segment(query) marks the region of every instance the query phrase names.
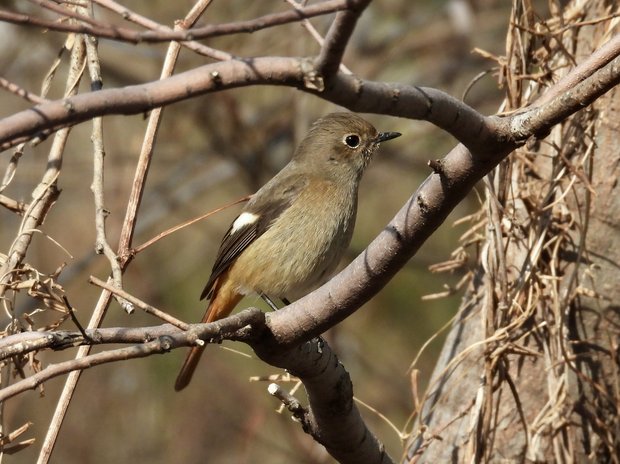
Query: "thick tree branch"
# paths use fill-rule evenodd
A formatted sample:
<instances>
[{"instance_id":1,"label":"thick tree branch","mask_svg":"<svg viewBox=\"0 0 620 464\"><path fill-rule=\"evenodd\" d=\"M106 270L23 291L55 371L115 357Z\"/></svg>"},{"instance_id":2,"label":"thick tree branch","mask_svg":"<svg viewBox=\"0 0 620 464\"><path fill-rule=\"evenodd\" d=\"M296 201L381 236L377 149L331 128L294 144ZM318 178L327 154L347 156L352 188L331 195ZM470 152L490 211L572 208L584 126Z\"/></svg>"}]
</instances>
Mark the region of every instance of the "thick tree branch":
<instances>
[{"instance_id":1,"label":"thick tree branch","mask_svg":"<svg viewBox=\"0 0 620 464\"><path fill-rule=\"evenodd\" d=\"M169 324L151 327L86 329L86 337L79 331L28 332L10 336L0 339L0 360L38 350L47 349L61 350L79 345L124 344L136 344L125 348L115 349L47 366L43 370L0 391L0 402L31 389L50 379L73 371L86 369L102 364L144 357L169 351L176 348L194 345L199 340L218 342L225 339L244 341L252 346L260 358L272 365L283 368L301 379L308 394L310 407L303 420L304 430L311 435L320 443L341 463L392 463L383 446L366 426L353 400L352 382L349 375L329 346L321 339L315 339L284 351L265 330L265 314L253 307L229 317L209 324L191 324L185 332Z\"/></svg>"},{"instance_id":2,"label":"thick tree branch","mask_svg":"<svg viewBox=\"0 0 620 464\"><path fill-rule=\"evenodd\" d=\"M373 295L377 293L420 247L473 185L515 148L516 142L509 138L473 155L462 145L458 146L439 163L441 169L436 169L384 230L352 264L324 286L281 311L265 315L268 332L259 331L264 335L259 341L252 339L258 335L250 329L246 336L254 348L262 357L267 358L272 354L286 357L290 351L281 347L294 346L317 335L351 314ZM59 368L54 368L48 375L59 375L74 369L82 369L96 363L141 356L182 345L167 341L163 343L153 342L147 348L137 347L88 360L73 360ZM613 61L590 78L586 79L575 87L576 94L584 97L584 101L589 101L601 93L601 89L616 82L618 71L617 63ZM32 388L45 379L37 377L33 380L19 382L2 394L12 396L27 388ZM306 377L302 365L295 363L303 362L303 356L287 367L302 378ZM581 107L580 101L569 98L564 100L573 113ZM568 110L555 104L553 100L548 106L566 117ZM531 133L521 133L519 137L534 135L541 125L533 122L530 126ZM197 338L183 338L182 344L194 342ZM557 117L550 109L546 115L552 120ZM180 334L191 336L193 329ZM342 451L341 447L336 447L333 453ZM221 324L229 323L230 319L223 319ZM312 376L308 376L308 386L312 381ZM193 337L203 337L203 332ZM602 87L595 82L604 83Z\"/></svg>"},{"instance_id":3,"label":"thick tree branch","mask_svg":"<svg viewBox=\"0 0 620 464\"><path fill-rule=\"evenodd\" d=\"M317 442L321 443L338 462L355 464L362 463L385 464L393 462L382 445L366 426L353 399L353 387L350 376L329 346L323 339L317 338L292 348L283 350L277 345L271 345L266 337L249 342L259 357L269 364L285 369L302 381L308 395L310 407L302 422L305 432L311 435Z\"/></svg>"},{"instance_id":4,"label":"thick tree branch","mask_svg":"<svg viewBox=\"0 0 620 464\"><path fill-rule=\"evenodd\" d=\"M534 102L534 106L540 106L570 90L577 84L620 55L620 34L617 34L586 58L567 74L550 89L540 98Z\"/></svg>"},{"instance_id":5,"label":"thick tree branch","mask_svg":"<svg viewBox=\"0 0 620 464\"><path fill-rule=\"evenodd\" d=\"M543 136L550 127L587 104L618 83L618 59L582 82L583 74L575 82L582 83L566 90L566 96L549 99L549 103L504 119L485 117L453 98L433 89L371 82L336 72L359 13L353 9L337 14L318 59L260 58L206 66L160 82L91 94L44 104L0 122L0 130L8 128L5 147L105 114L135 114L208 92L247 85L285 85L295 87L360 112L375 112L429 121L450 132L470 150L459 144L445 159L433 165L434 172L368 249L341 274L323 288L279 312L265 316L270 332L264 330L263 315L257 312L255 324L247 326L250 318L245 312L236 332L224 336L248 341L267 362L286 367L303 379L310 396L311 410L306 423L317 440L324 444L341 462L362 462L361 457L376 456L375 463L388 460L380 445L365 428L354 405L349 377L325 345L319 349L311 342L299 344L345 318L381 289L408 260L473 185L518 145L531 136ZM10 387L31 388L53 376L107 362L159 353L178 346L186 346L208 336L211 324L193 326L186 333L164 326L151 332L132 332L136 346L110 351L55 365ZM190 40L200 31L213 35L246 32L304 18L297 10L243 22L194 29L178 40ZM168 30L142 33L98 24L92 20L72 27L91 29L90 33L120 40L144 41L168 40L172 32ZM58 347L84 342L84 336L63 340L31 339L12 351L40 349L47 343L66 343ZM126 219L124 227L128 227L120 251L130 250L134 221ZM318 9L337 4L365 6L368 2L349 0L345 2L325 2L315 5ZM324 75L328 78L325 88L311 84ZM106 306L109 300L104 292L98 306ZM54 23L49 28L67 28L67 23ZM171 335L153 335L170 329ZM137 178L139 190L145 177ZM234 320L234 316L220 322L226 324Z\"/></svg>"},{"instance_id":6,"label":"thick tree branch","mask_svg":"<svg viewBox=\"0 0 620 464\"><path fill-rule=\"evenodd\" d=\"M514 150L521 141L549 129L552 125L574 113L620 82L620 56L574 87L572 91L551 101L548 105L536 108L529 113L530 119L520 114L516 117L521 123L519 132L514 133L507 131L506 136L476 152L470 152L464 145L458 145L440 162L441 170L430 175L394 218L365 251L340 273L321 288L288 306L286 310L268 314L267 323L277 340L286 345L295 344L319 335L350 315L379 291L417 251L473 186ZM507 118L499 123L509 125L512 119ZM540 118L540 114L545 114L545 119Z\"/></svg>"},{"instance_id":7,"label":"thick tree branch","mask_svg":"<svg viewBox=\"0 0 620 464\"><path fill-rule=\"evenodd\" d=\"M245 60L233 60L206 65L168 78L145 84L84 94L71 98L39 105L0 120L0 149L5 149L28 139L34 135L45 136L62 127L79 123L97 116L109 114L139 114L152 109L211 92L252 85L284 85L298 88L358 112L371 112L429 121L453 134L456 138L470 146L486 146L485 141L493 136L490 120L458 100L436 89L368 81L340 72L331 79L329 88L322 92L307 84L316 73L309 59L277 57L264 57Z\"/></svg>"},{"instance_id":8,"label":"thick tree branch","mask_svg":"<svg viewBox=\"0 0 620 464\"><path fill-rule=\"evenodd\" d=\"M620 84L620 56L618 56L587 78L572 87L570 91L565 92L541 106L535 104L533 108L524 112L521 112L504 122L507 126L500 130L514 140L522 140L532 136L546 136L551 128L577 111L589 105L612 88Z\"/></svg>"},{"instance_id":9,"label":"thick tree branch","mask_svg":"<svg viewBox=\"0 0 620 464\"><path fill-rule=\"evenodd\" d=\"M73 125L97 116L109 114L136 114L210 92L251 85L284 85L298 88L358 112L371 112L428 121L449 132L472 151L491 151L507 137L518 143L533 135L538 134L616 85L618 81L618 57L579 84L547 104L524 111L512 117L501 118L485 117L460 101L436 89L368 81L340 72L331 79L329 87L322 92L306 85L315 71L306 59L275 57L265 57L248 60L234 60L206 65L169 78L146 84L83 94L67 99L42 104L0 120L0 149L4 150L36 135L43 136L68 125Z\"/></svg>"}]
</instances>

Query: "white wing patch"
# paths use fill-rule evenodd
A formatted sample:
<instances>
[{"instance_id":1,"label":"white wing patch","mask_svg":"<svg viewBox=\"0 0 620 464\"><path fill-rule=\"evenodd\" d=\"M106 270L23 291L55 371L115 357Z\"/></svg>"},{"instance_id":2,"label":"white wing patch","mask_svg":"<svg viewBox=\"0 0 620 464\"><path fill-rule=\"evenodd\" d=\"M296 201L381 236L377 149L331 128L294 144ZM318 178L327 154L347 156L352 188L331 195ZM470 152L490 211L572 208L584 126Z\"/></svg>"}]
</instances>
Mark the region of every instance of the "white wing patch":
<instances>
[{"instance_id":1,"label":"white wing patch","mask_svg":"<svg viewBox=\"0 0 620 464\"><path fill-rule=\"evenodd\" d=\"M249 225L255 222L259 219L259 216L255 214L247 212L243 212L233 223L231 233L235 233L236 232L245 226Z\"/></svg>"}]
</instances>

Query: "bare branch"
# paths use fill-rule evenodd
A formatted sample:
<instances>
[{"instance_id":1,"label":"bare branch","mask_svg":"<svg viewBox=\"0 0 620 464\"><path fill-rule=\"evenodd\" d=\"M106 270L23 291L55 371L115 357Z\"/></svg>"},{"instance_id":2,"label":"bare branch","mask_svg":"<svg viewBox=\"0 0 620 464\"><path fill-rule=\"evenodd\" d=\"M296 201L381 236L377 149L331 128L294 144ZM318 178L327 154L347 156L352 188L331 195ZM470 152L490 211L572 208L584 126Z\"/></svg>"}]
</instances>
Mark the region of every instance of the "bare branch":
<instances>
[{"instance_id":1,"label":"bare branch","mask_svg":"<svg viewBox=\"0 0 620 464\"><path fill-rule=\"evenodd\" d=\"M578 64L571 72L567 74L543 96L534 102L534 106L540 106L559 96L568 91L584 79L590 76L596 71L608 63L616 57L620 56L620 34L613 37L590 55L581 63Z\"/></svg>"},{"instance_id":2,"label":"bare branch","mask_svg":"<svg viewBox=\"0 0 620 464\"><path fill-rule=\"evenodd\" d=\"M573 85L571 89L557 96L542 106L535 105L532 109L514 116L505 122L509 125L503 131L515 140L522 140L532 136L546 136L551 128L578 110L584 108L615 86L620 84L620 55L577 84ZM620 46L618 49L620 54Z\"/></svg>"},{"instance_id":3,"label":"bare branch","mask_svg":"<svg viewBox=\"0 0 620 464\"><path fill-rule=\"evenodd\" d=\"M114 259L113 253L105 239L103 199L103 160L104 154L103 143L102 118L94 118L93 122L94 168L93 190L96 203L99 199L101 210L96 213L96 223L99 218L102 222L96 225L98 240L103 240L103 246L108 246L106 251L109 261ZM69 376L61 394L44 440L37 460L38 464L46 464L54 448L62 422L62 418L67 409L72 397L68 392L72 392L76 385L79 376ZM83 36L73 36L66 39L65 46L73 40L73 48L78 47L82 54L82 58L89 69L91 80L91 90L98 92L102 85L102 80L100 72L96 45L91 37ZM46 77L42 94L46 95L51 83L51 79L60 63L60 54ZM76 6L70 13L73 14L93 12L86 7ZM117 264L116 269L116 277L120 281L120 270ZM77 354L84 353L89 348L81 348ZM77 93L77 79L73 78L76 82L73 91ZM98 311L96 306L90 324ZM75 48L72 53L72 63L76 52ZM96 191L99 186L102 192ZM69 81L73 80L70 73ZM102 185L96 185L100 181Z\"/></svg>"},{"instance_id":4,"label":"bare branch","mask_svg":"<svg viewBox=\"0 0 620 464\"><path fill-rule=\"evenodd\" d=\"M95 212L95 228L96 232L95 249L96 254L102 254L108 259L114 284L118 288L122 288L122 271L118 258L107 240L105 223L108 212L105 207L104 196L104 162L105 152L103 144L103 122L102 117L95 117L93 121L91 140L93 144L93 180L91 187L94 196ZM100 68L99 58L95 42L97 39L93 37L85 37L87 60L91 83L91 89L98 92L103 84ZM120 305L130 314L133 310L133 306L121 298L116 298Z\"/></svg>"},{"instance_id":5,"label":"bare branch","mask_svg":"<svg viewBox=\"0 0 620 464\"><path fill-rule=\"evenodd\" d=\"M522 121L525 131L517 133L511 132L513 139L507 137L472 154L462 144L455 147L441 162L441 174L434 173L428 178L366 250L339 274L321 288L290 305L284 310L268 314L267 323L278 341L286 345L309 339L322 333L354 312L379 291L416 252L472 187L514 149L517 141L536 134L541 130L577 111L620 82L620 56L574 87L572 91L540 108L536 108L525 114L545 114L546 119L518 115L516 121Z\"/></svg>"},{"instance_id":6,"label":"bare branch","mask_svg":"<svg viewBox=\"0 0 620 464\"><path fill-rule=\"evenodd\" d=\"M430 121L454 134L462 143L443 159L429 163L434 171L380 235L346 270L325 286L282 311L264 316L255 312L256 323L248 323L251 317L238 321L233 317L219 321L224 325L239 322L234 332L212 336L247 341L267 361L291 370L304 380L310 396L311 408L303 420L304 427L343 462L362 462L360 456L371 456L380 461L389 462L380 445L364 425L352 400L350 378L325 344L315 341L291 348L332 326L352 313L384 286L418 249L476 182L529 137L542 137L550 127L591 102L619 83L619 49L612 47L573 71L572 80L562 81L533 106L507 118L485 117L461 102L434 89L366 81L337 70L360 12L370 2L349 0L333 22L318 59L274 58L239 59L207 66L170 78L180 44L171 44L161 82L91 93L58 101L47 102L0 122L0 141L7 147L90 119L113 113L136 114L209 92L248 85L281 85L295 87L356 111L374 112ZM49 378L71 372L55 417L61 420L78 378L78 370L102 363L159 353L180 346L188 346L210 335L217 327L209 324L189 326L180 321L173 321L188 330L184 333L169 327L121 330L108 339L121 336L138 345L95 355L86 355L88 349L81 346L77 359L47 368L39 374L14 385L21 391L34 387ZM151 112L151 119L136 172L118 251L122 263L112 264L116 285L120 286L120 276L139 247L132 249L133 234L162 110ZM46 347L64 348L79 343L94 343L87 337L105 336L106 331L93 331L92 327L99 324L113 293L163 318L170 317L108 283L96 281L104 289L86 334L71 333L60 339L44 334L15 339L6 352L14 355ZM82 24L54 22L55 27L98 28L116 39L120 31L139 39L180 33L164 26L151 24L156 31L140 33L127 29L111 27L92 19ZM287 14L294 20L293 15L301 10L265 16L271 24L258 24L256 20L207 27L183 32L190 39L196 31L207 30L224 34L242 32L243 27L271 27ZM99 243L105 243L103 188L103 146L97 148L95 181L99 190L97 228ZM481 402L476 409L482 424L488 423L482 415L491 410ZM294 410L303 413L292 397L281 395ZM487 401L491 398L492 380L484 386ZM325 88L311 84L324 77L328 78ZM322 8L339 2L324 2L314 6ZM37 0L42 6L52 6L48 0ZM64 8L53 6L56 12L65 15ZM22 228L20 232L30 232L35 228ZM110 249L106 256L117 259ZM31 204L25 216L32 215Z\"/></svg>"},{"instance_id":7,"label":"bare branch","mask_svg":"<svg viewBox=\"0 0 620 464\"><path fill-rule=\"evenodd\" d=\"M320 337L289 349L272 345L270 337L262 337L249 342L259 357L269 364L285 369L303 382L310 404L310 410L305 414L291 398L285 397L284 401L292 406L295 416L299 418L306 433L310 434L317 442L321 443L338 462L354 464L364 462L387 464L393 462L383 446L366 426L353 399L353 388L349 374L326 342Z\"/></svg>"},{"instance_id":8,"label":"bare branch","mask_svg":"<svg viewBox=\"0 0 620 464\"><path fill-rule=\"evenodd\" d=\"M80 377L80 370L73 370L68 377L60 397L38 459L38 464L47 464L52 452L61 426ZM155 136L161 110L157 110L152 113L149 119L150 124L145 137L145 145L151 148L142 151L138 164L136 178L133 185L132 194L141 197L152 149L152 140ZM135 197L131 197L128 205L125 220L122 227L119 248L119 256L129 256L128 251L135 226L135 222L139 201L135 202ZM103 291L95 307L89 323L90 328L99 327L104 317L110 302L112 293L108 291ZM178 28L191 27L211 1L201 0L191 9L183 23L177 26ZM174 43L169 46L162 75L166 76L171 74L178 55L179 43ZM121 276L129 261L125 259L118 263L118 267L113 265L113 275L116 279L116 286L119 287ZM88 356L90 346L82 346L78 351L75 362ZM100 161L101 165L101 182L103 177L103 151ZM81 9L85 13L92 15L92 8L87 10ZM97 180L97 169L95 165L95 177ZM94 40L91 36L85 40ZM98 70L93 68L94 72L98 74ZM92 54L96 52L93 47ZM122 305L126 300L121 300ZM128 303L125 308L130 308Z\"/></svg>"},{"instance_id":9,"label":"bare branch","mask_svg":"<svg viewBox=\"0 0 620 464\"><path fill-rule=\"evenodd\" d=\"M304 19L301 24L309 33L322 48L325 41L309 19ZM347 74L353 74L344 64L340 63L339 68L341 71ZM296 0L286 0L287 2L295 7L301 7L302 5Z\"/></svg>"},{"instance_id":10,"label":"bare branch","mask_svg":"<svg viewBox=\"0 0 620 464\"><path fill-rule=\"evenodd\" d=\"M10 92L26 100L36 104L41 104L50 101L37 95L22 88L18 85L0 76L0 86Z\"/></svg>"},{"instance_id":11,"label":"bare branch","mask_svg":"<svg viewBox=\"0 0 620 464\"><path fill-rule=\"evenodd\" d=\"M29 377L0 390L0 402L34 388L49 379L78 370L82 370L106 363L138 358L166 352L176 348L195 345L196 340L220 340L250 325L258 329L264 322L264 315L260 310L253 308L216 322L207 324L194 324L186 331L181 332L178 328L168 325L135 329L120 328L104 329L86 329L89 340L85 340L80 332L61 332L49 333L39 332L34 335L27 333L2 338L3 355L7 351L13 354L21 353L44 347L60 349L80 344L125 343L139 343L134 346L89 355L52 365Z\"/></svg>"},{"instance_id":12,"label":"bare branch","mask_svg":"<svg viewBox=\"0 0 620 464\"><path fill-rule=\"evenodd\" d=\"M145 84L85 94L61 101L56 101L14 114L0 121L0 149L5 149L29 138L34 134L48 134L61 127L78 123L99 115L112 114L138 114L165 105L211 92L252 85L283 85L295 87L358 112L372 112L429 121L447 130L469 146L487 146L489 138L493 137L494 126L478 112L456 99L436 89L368 81L342 73L336 74L330 81L330 87L321 93L313 86L309 89L306 84L316 74L308 59L264 57L247 60L233 60L205 65L169 78Z\"/></svg>"},{"instance_id":13,"label":"bare branch","mask_svg":"<svg viewBox=\"0 0 620 464\"><path fill-rule=\"evenodd\" d=\"M123 290L115 286L110 285L103 281L93 276L89 276L89 282L100 287L138 307L148 313L182 330L189 330L190 325L182 321L175 318L166 312L146 303Z\"/></svg>"},{"instance_id":14,"label":"bare branch","mask_svg":"<svg viewBox=\"0 0 620 464\"><path fill-rule=\"evenodd\" d=\"M15 200L4 195L0 193L0 205L22 216L26 210L27 212L27 206L25 203Z\"/></svg>"},{"instance_id":15,"label":"bare branch","mask_svg":"<svg viewBox=\"0 0 620 464\"><path fill-rule=\"evenodd\" d=\"M305 87L304 61L291 58L257 58L249 61L234 60L207 65L163 80L146 84L79 95L61 102L55 101L15 114L0 121L0 148L6 148L27 139L32 133L48 133L64 125L74 124L111 111L122 114L140 113L156 107L217 90L256 84L279 84L295 86L355 111L387 114L429 121L450 132L473 151L493 153L503 140L509 139L518 144L533 135L543 133L552 124L544 124L545 119L553 123L583 107L585 94L591 93L589 101L613 87L618 81L617 59L608 64L556 100L555 104L529 110L509 118L485 117L463 103L436 89L372 82L339 73L330 82L330 88L321 93ZM531 116L545 114L544 118ZM575 95L569 103L570 95ZM530 124L521 127L524 122Z\"/></svg>"},{"instance_id":16,"label":"bare branch","mask_svg":"<svg viewBox=\"0 0 620 464\"><path fill-rule=\"evenodd\" d=\"M180 230L197 222L207 218L230 207L249 200L252 195L248 195L225 205L217 208L209 212L168 229L131 250L131 254L135 255L139 253L167 236Z\"/></svg>"},{"instance_id":17,"label":"bare branch","mask_svg":"<svg viewBox=\"0 0 620 464\"><path fill-rule=\"evenodd\" d=\"M49 209L59 193L56 184L61 171L64 149L70 130L69 128L64 128L56 134L49 153L47 167L41 181L32 193L33 199L26 211L16 238L11 247L6 260L0 268L0 298L5 293L12 271L18 267L25 257L31 242L34 230L42 223ZM77 84L82 76L85 51L83 41L76 40L72 52L70 69L65 91L65 95L69 97L77 93Z\"/></svg>"},{"instance_id":18,"label":"bare branch","mask_svg":"<svg viewBox=\"0 0 620 464\"><path fill-rule=\"evenodd\" d=\"M131 251L132 243L138 212L142 198L145 184L154 149L154 145L162 115L162 109L158 108L150 113L147 127L133 181L129 200L120 236L118 252L124 267L133 256ZM180 50L180 43L174 42L169 45L160 76L163 81L170 77L174 71ZM180 30L184 26L191 27L210 2L200 1L197 13L191 12L185 23L177 25L176 29Z\"/></svg>"},{"instance_id":19,"label":"bare branch","mask_svg":"<svg viewBox=\"0 0 620 464\"><path fill-rule=\"evenodd\" d=\"M165 32L173 32L174 29L158 23L131 10L124 5L119 4L113 0L92 0L97 4L101 6L117 13L127 20L135 23L149 29ZM230 54L207 46L195 41L183 41L181 45L199 54L213 58L217 60L228 60L234 58ZM187 29L192 26L187 27L182 28Z\"/></svg>"},{"instance_id":20,"label":"bare branch","mask_svg":"<svg viewBox=\"0 0 620 464\"><path fill-rule=\"evenodd\" d=\"M162 30L141 32L130 29L103 24L99 26L89 24L60 22L33 17L23 14L0 10L0 21L48 29L58 31L85 34L97 37L135 43L154 43L170 41L189 41L240 33L251 33L259 30L336 12L348 8L349 0L326 0L320 3L279 13L269 14L255 19L224 24L207 26L186 30ZM82 21L87 21L87 17L80 17Z\"/></svg>"},{"instance_id":21,"label":"bare branch","mask_svg":"<svg viewBox=\"0 0 620 464\"><path fill-rule=\"evenodd\" d=\"M328 79L337 72L342 61L346 46L354 30L360 16L371 0L357 0L351 1L348 9L338 13L329 30L326 36L319 55L316 60L315 66L319 75L324 79Z\"/></svg>"}]
</instances>

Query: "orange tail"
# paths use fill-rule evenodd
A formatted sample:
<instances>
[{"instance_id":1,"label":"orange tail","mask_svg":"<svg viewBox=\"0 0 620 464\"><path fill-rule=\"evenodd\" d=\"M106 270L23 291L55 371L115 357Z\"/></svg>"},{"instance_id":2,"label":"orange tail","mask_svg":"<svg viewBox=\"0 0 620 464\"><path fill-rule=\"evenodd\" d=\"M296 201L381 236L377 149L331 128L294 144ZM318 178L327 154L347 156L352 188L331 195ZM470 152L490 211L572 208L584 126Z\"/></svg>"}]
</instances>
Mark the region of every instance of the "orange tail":
<instances>
[{"instance_id":1,"label":"orange tail","mask_svg":"<svg viewBox=\"0 0 620 464\"><path fill-rule=\"evenodd\" d=\"M230 314L238 302L242 299L243 296L233 291L227 291L229 286L223 285L213 296L201 322L206 323L212 322L224 318ZM177 377L175 384L175 390L179 391L185 388L189 384L206 345L201 346L196 346L192 347Z\"/></svg>"}]
</instances>

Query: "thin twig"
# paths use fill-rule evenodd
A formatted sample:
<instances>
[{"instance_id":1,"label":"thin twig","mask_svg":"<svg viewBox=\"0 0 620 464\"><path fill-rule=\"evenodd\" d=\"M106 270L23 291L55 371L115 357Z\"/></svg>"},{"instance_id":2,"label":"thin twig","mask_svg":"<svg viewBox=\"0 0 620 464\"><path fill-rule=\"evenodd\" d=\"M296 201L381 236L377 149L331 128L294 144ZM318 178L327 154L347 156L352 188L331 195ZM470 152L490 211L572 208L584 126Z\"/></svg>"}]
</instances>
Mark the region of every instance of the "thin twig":
<instances>
[{"instance_id":1,"label":"thin twig","mask_svg":"<svg viewBox=\"0 0 620 464\"><path fill-rule=\"evenodd\" d=\"M146 303L123 290L107 283L93 276L89 276L88 282L93 284L108 291L113 294L122 298L128 301L133 305L158 318L170 324L183 330L189 330L190 325L153 306Z\"/></svg>"},{"instance_id":2,"label":"thin twig","mask_svg":"<svg viewBox=\"0 0 620 464\"><path fill-rule=\"evenodd\" d=\"M158 241L175 232L211 216L237 204L247 201L252 197L249 195L217 208L207 213L170 228L162 232L156 236L133 249L131 254L135 255L152 245Z\"/></svg>"},{"instance_id":3,"label":"thin twig","mask_svg":"<svg viewBox=\"0 0 620 464\"><path fill-rule=\"evenodd\" d=\"M62 297L63 300L68 313L69 313L71 319L78 329L84 338L85 340L89 340L89 338L84 329L82 325L77 318L75 314L75 312L73 308L69 302L67 297L64 294Z\"/></svg>"},{"instance_id":4,"label":"thin twig","mask_svg":"<svg viewBox=\"0 0 620 464\"><path fill-rule=\"evenodd\" d=\"M16 173L19 162L23 154L24 146L25 144L22 143L17 146L10 159L5 171L2 181L0 181L0 193L4 191L12 181Z\"/></svg>"},{"instance_id":5,"label":"thin twig","mask_svg":"<svg viewBox=\"0 0 620 464\"><path fill-rule=\"evenodd\" d=\"M65 42L65 47L72 46L70 72L67 81L67 86L73 94L77 94L78 90L78 83L83 74L85 63L86 48L84 36L69 36ZM57 405L57 408L47 431L45 439L38 457L37 464L46 464L53 450L60 428L62 421L57 420L57 413L59 409L67 410L71 398L64 398L62 393ZM42 95L46 95L50 85L53 76L60 63L61 54L59 54L45 80L43 86ZM65 132L67 137L70 128L66 128L61 132Z\"/></svg>"},{"instance_id":6,"label":"thin twig","mask_svg":"<svg viewBox=\"0 0 620 464\"><path fill-rule=\"evenodd\" d=\"M33 200L24 216L17 238L12 247L7 260L0 271L0 297L4 295L9 274L23 261L32 239L32 233L44 219L50 207L55 200L58 194L56 183L62 167L63 153L71 128L64 128L57 132L54 138L48 159L48 167L39 185L33 193ZM81 78L83 72L85 51L83 41L78 39L73 44L70 66L65 89L65 96L71 96L77 93L77 83Z\"/></svg>"},{"instance_id":7,"label":"thin twig","mask_svg":"<svg viewBox=\"0 0 620 464\"><path fill-rule=\"evenodd\" d=\"M138 343L137 345L103 352L49 365L36 374L0 390L0 402L33 388L50 379L73 371L86 369L100 364L120 361L153 355L181 347L194 346L197 339L209 340L227 338L236 339L235 335L249 326L255 327L259 332L264 323L264 314L258 308L251 308L215 322L189 325L185 332L171 325L135 328L86 329L87 339L78 331L69 332L25 333L13 336L8 342L18 349L11 352L21 352L27 347L31 352L32 346L63 348L79 343L98 344ZM31 338L30 345L25 345L25 337ZM7 340L3 339L3 350L7 349Z\"/></svg>"},{"instance_id":8,"label":"thin twig","mask_svg":"<svg viewBox=\"0 0 620 464\"><path fill-rule=\"evenodd\" d=\"M277 384L275 383L270 383L267 389L269 394L278 399L293 415L296 420L304 424L304 428L308 426L305 423L307 419L307 411L301 404L298 399Z\"/></svg>"},{"instance_id":9,"label":"thin twig","mask_svg":"<svg viewBox=\"0 0 620 464\"><path fill-rule=\"evenodd\" d=\"M11 211L20 215L23 215L28 208L28 205L22 202L13 199L2 194L0 194L0 205L6 208Z\"/></svg>"},{"instance_id":10,"label":"thin twig","mask_svg":"<svg viewBox=\"0 0 620 464\"><path fill-rule=\"evenodd\" d=\"M174 29L158 23L131 10L124 5L121 5L113 0L92 0L97 4L101 6L117 13L127 20L135 23L151 30L155 30L165 32L173 32ZM207 46L195 41L183 41L181 45L199 54L213 58L217 60L228 60L234 57L230 54Z\"/></svg>"},{"instance_id":11,"label":"thin twig","mask_svg":"<svg viewBox=\"0 0 620 464\"><path fill-rule=\"evenodd\" d=\"M105 25L97 26L80 23L70 23L33 17L25 14L10 12L6 10L0 10L0 21L64 32L70 32L91 35L97 37L129 42L134 43L154 43L172 41L189 41L241 33L250 33L267 28L299 21L303 19L324 15L347 9L351 0L327 0L303 8L265 15L251 20L215 25L211 25L187 30L161 31L149 31L141 32L130 29Z\"/></svg>"},{"instance_id":12,"label":"thin twig","mask_svg":"<svg viewBox=\"0 0 620 464\"><path fill-rule=\"evenodd\" d=\"M3 77L0 77L0 87L5 89L10 92L28 101L37 104L41 104L50 101L24 89L18 85L8 80Z\"/></svg>"},{"instance_id":13,"label":"thin twig","mask_svg":"<svg viewBox=\"0 0 620 464\"><path fill-rule=\"evenodd\" d=\"M78 11L80 7L74 7L74 9L66 8L49 0L28 0L32 3L61 15L61 21L71 18L78 21L82 21L96 27L105 27L107 26L86 14L83 14ZM81 7L83 13L85 8Z\"/></svg>"},{"instance_id":14,"label":"thin twig","mask_svg":"<svg viewBox=\"0 0 620 464\"><path fill-rule=\"evenodd\" d=\"M325 40L321 34L317 30L309 19L305 19L301 21L301 24L309 33L319 45L320 47L324 47ZM289 4L296 8L301 8L305 6L296 0L286 0ZM340 63L339 70L347 74L353 74L351 70L346 67L343 63Z\"/></svg>"},{"instance_id":15,"label":"thin twig","mask_svg":"<svg viewBox=\"0 0 620 464\"><path fill-rule=\"evenodd\" d=\"M93 180L90 188L93 193L95 208L95 229L96 233L95 250L97 254L103 254L107 259L110 265L112 280L117 288L122 289L122 272L118 257L113 250L107 239L105 222L109 213L105 207L104 194L104 166L105 150L103 144L103 117L95 117L93 121L91 140L93 144ZM103 82L101 73L99 56L96 43L97 39L91 36L85 36L87 59L92 91L98 91L102 88ZM121 298L117 298L118 303L129 315L135 310L132 305Z\"/></svg>"},{"instance_id":16,"label":"thin twig","mask_svg":"<svg viewBox=\"0 0 620 464\"><path fill-rule=\"evenodd\" d=\"M74 370L68 376L59 400L38 459L37 464L47 464L57 439L58 433L66 415L67 410L80 377L81 370ZM125 220L122 227L119 249L127 254L133 234L139 203L135 204L130 200ZM88 327L93 328L99 327L104 318L111 299L112 293L106 290L102 292L91 317ZM150 158L146 159L142 155L138 162L137 171L141 173L139 179L134 179L132 194L137 191L141 197ZM199 1L189 13L194 20L198 19L201 6L206 7L210 1ZM74 360L85 359L90 351L90 346L81 346ZM119 264L122 273L128 264L128 260L121 260ZM168 50L177 50L178 56L178 43L171 43ZM169 52L166 61L173 53ZM149 122L154 117L152 112ZM92 10L88 10L88 14L92 14Z\"/></svg>"},{"instance_id":17,"label":"thin twig","mask_svg":"<svg viewBox=\"0 0 620 464\"><path fill-rule=\"evenodd\" d=\"M120 236L118 253L121 258L121 262L123 266L132 259L133 255L131 251L131 248L137 215L142 199L145 184L154 149L154 144L158 131L163 108L156 108L150 113L132 185L132 188ZM169 45L160 76L160 80L170 77L173 73L180 49L179 43L174 42ZM209 1L203 1L198 3L204 8L208 7ZM199 16L192 13L195 22ZM181 24L177 24L175 28L181 28Z\"/></svg>"},{"instance_id":18,"label":"thin twig","mask_svg":"<svg viewBox=\"0 0 620 464\"><path fill-rule=\"evenodd\" d=\"M31 242L33 232L43 221L51 205L58 195L56 184L57 179L61 171L63 154L70 128L64 128L57 132L50 150L47 167L41 181L32 193L33 199L25 213L15 240L10 248L7 259L0 268L0 298L4 295L12 270L16 269L25 257ZM70 70L67 80L65 95L68 97L77 94L76 82L79 82L83 70L84 56L84 44L80 41L76 41L72 50Z\"/></svg>"}]
</instances>

